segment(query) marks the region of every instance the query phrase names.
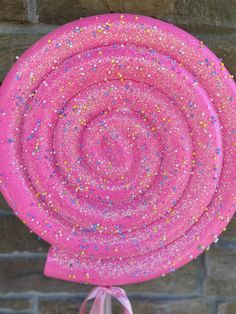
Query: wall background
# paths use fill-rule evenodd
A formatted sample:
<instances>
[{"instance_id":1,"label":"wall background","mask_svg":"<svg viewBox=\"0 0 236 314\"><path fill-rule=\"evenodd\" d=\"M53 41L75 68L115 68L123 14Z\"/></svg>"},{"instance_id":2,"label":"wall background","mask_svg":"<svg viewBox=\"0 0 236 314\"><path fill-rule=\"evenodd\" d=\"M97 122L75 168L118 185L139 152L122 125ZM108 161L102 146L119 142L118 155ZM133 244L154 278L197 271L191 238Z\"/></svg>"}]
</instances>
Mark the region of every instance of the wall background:
<instances>
[{"instance_id":1,"label":"wall background","mask_svg":"<svg viewBox=\"0 0 236 314\"><path fill-rule=\"evenodd\" d=\"M2 80L17 56L34 43L38 39L59 25L81 17L103 13L118 12L129 12L153 16L175 24L196 36L212 49L223 61L232 74L236 74L236 0L156 0L150 1L134 0L130 1L112 0L0 0L0 82ZM219 242L211 246L210 250L188 265L165 277L140 284L125 286L132 302L135 314L236 314L236 218L234 218L227 229L222 235ZM79 305L91 287L47 278L43 276L43 271L48 245L30 232L14 215L4 200L0 197L0 314L14 313L71 314L77 313ZM115 313L120 313L119 308L115 302Z\"/></svg>"}]
</instances>

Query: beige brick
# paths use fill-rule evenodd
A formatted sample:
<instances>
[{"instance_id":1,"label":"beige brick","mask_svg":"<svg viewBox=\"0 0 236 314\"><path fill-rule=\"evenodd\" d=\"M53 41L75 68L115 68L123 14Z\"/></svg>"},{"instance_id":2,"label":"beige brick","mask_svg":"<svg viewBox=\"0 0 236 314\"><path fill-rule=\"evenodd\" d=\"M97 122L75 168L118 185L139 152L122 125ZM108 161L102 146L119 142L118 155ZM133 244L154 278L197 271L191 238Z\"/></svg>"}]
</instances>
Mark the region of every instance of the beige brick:
<instances>
[{"instance_id":1,"label":"beige brick","mask_svg":"<svg viewBox=\"0 0 236 314\"><path fill-rule=\"evenodd\" d=\"M38 238L38 236L30 232L29 228L28 228L22 223L18 217L14 216L2 216L0 219L0 236L1 240L0 253L10 253L16 251L20 252L22 251L35 252L39 253L48 251L49 245L42 240Z\"/></svg>"},{"instance_id":2,"label":"beige brick","mask_svg":"<svg viewBox=\"0 0 236 314\"><path fill-rule=\"evenodd\" d=\"M135 314L190 314L211 314L210 306L207 302L201 299L197 299L176 301L152 301L143 301L131 300L132 307ZM52 313L61 314L67 313L68 314L74 314L78 313L78 309L81 303L74 299L68 300L41 300L39 303L39 314L50 314ZM112 304L112 313L117 314L122 313L121 306L117 301L113 299ZM89 310L91 306L91 301L87 309Z\"/></svg>"},{"instance_id":3,"label":"beige brick","mask_svg":"<svg viewBox=\"0 0 236 314\"><path fill-rule=\"evenodd\" d=\"M218 28L214 28L209 30L209 28L202 28L185 26L181 25L185 29L196 36L206 44L218 57L223 59L223 61L231 74L236 75L236 66L235 62L236 48L236 36L232 33L233 31L232 29L218 34ZM16 56L18 56L28 48L46 33L44 29L42 33L39 29L37 34L37 30L34 25L34 28L30 28L24 33L11 33L9 28L8 33L0 33L0 82L2 81L7 72L16 60Z\"/></svg>"},{"instance_id":4,"label":"beige brick","mask_svg":"<svg viewBox=\"0 0 236 314\"><path fill-rule=\"evenodd\" d=\"M132 13L151 16L179 24L212 25L229 25L234 26L234 22L236 17L236 7L234 1L228 0L223 1L219 0L209 0L205 1L185 0L181 1L173 0L163 0L149 1L131 0L127 1L121 0L104 0L83 0L79 1L73 0L69 2L66 0L60 0L56 1L50 0L38 0L38 6L39 18L41 22L61 24L83 17L97 14L118 12L125 13Z\"/></svg>"},{"instance_id":5,"label":"beige brick","mask_svg":"<svg viewBox=\"0 0 236 314\"><path fill-rule=\"evenodd\" d=\"M31 308L30 300L17 298L9 298L1 299L0 297L0 313L2 313L4 309L5 310L26 310Z\"/></svg>"},{"instance_id":6,"label":"beige brick","mask_svg":"<svg viewBox=\"0 0 236 314\"><path fill-rule=\"evenodd\" d=\"M208 47L215 53L218 58L221 58L226 67L229 71L231 74L236 75L236 65L235 61L236 51L236 40L235 31L232 35L230 30L228 34L221 35L217 34L217 30L215 30L215 32L197 35L197 37L203 41L207 47Z\"/></svg>"},{"instance_id":7,"label":"beige brick","mask_svg":"<svg viewBox=\"0 0 236 314\"><path fill-rule=\"evenodd\" d=\"M235 241L236 243L236 215L231 221L227 227L226 231L222 233L221 237L220 238L220 239L230 241Z\"/></svg>"},{"instance_id":8,"label":"beige brick","mask_svg":"<svg viewBox=\"0 0 236 314\"><path fill-rule=\"evenodd\" d=\"M134 292L136 293L141 292L159 294L183 294L192 293L196 291L197 285L197 276L198 272L197 267L197 260L190 263L172 273L168 274L164 277L157 278L149 281L144 282L126 286L125 288L127 292Z\"/></svg>"},{"instance_id":9,"label":"beige brick","mask_svg":"<svg viewBox=\"0 0 236 314\"><path fill-rule=\"evenodd\" d=\"M167 1L172 3L171 11L169 12L171 17L170 20L176 23L180 23L198 25L235 26L236 11L235 0L224 0L226 1L218 0L208 0L204 1L186 0L179 1L175 0L176 1Z\"/></svg>"},{"instance_id":10,"label":"beige brick","mask_svg":"<svg viewBox=\"0 0 236 314\"><path fill-rule=\"evenodd\" d=\"M11 212L11 208L10 207L1 193L0 194L0 210L2 211L6 211L6 213L9 212L7 213Z\"/></svg>"},{"instance_id":11,"label":"beige brick","mask_svg":"<svg viewBox=\"0 0 236 314\"><path fill-rule=\"evenodd\" d=\"M27 20L27 16L26 1L22 0L0 0L0 21L11 21L26 22Z\"/></svg>"},{"instance_id":12,"label":"beige brick","mask_svg":"<svg viewBox=\"0 0 236 314\"><path fill-rule=\"evenodd\" d=\"M206 264L207 276L205 284L204 291L207 295L214 296L235 296L236 292L236 250L232 250L224 248L220 248L212 247L206 255Z\"/></svg>"},{"instance_id":13,"label":"beige brick","mask_svg":"<svg viewBox=\"0 0 236 314\"><path fill-rule=\"evenodd\" d=\"M60 314L77 314L78 312L78 310L81 304L82 303L77 301L79 300L73 299L69 300L41 300L39 303L39 307L38 314L53 314L51 313Z\"/></svg>"},{"instance_id":14,"label":"beige brick","mask_svg":"<svg viewBox=\"0 0 236 314\"><path fill-rule=\"evenodd\" d=\"M46 258L17 258L4 259L0 259L0 293L17 292L37 291L42 292L61 292L65 291L69 292L85 292L91 290L91 287L88 285L82 285L78 283L73 283L61 280L52 279L43 275L43 271Z\"/></svg>"},{"instance_id":15,"label":"beige brick","mask_svg":"<svg viewBox=\"0 0 236 314\"><path fill-rule=\"evenodd\" d=\"M218 306L218 309L217 314L235 314L236 312L236 302L226 302L228 303L223 303Z\"/></svg>"},{"instance_id":16,"label":"beige brick","mask_svg":"<svg viewBox=\"0 0 236 314\"><path fill-rule=\"evenodd\" d=\"M131 301L134 313L137 314L190 314L188 313L195 314L211 314L211 310L209 304L205 301L201 299L191 299L193 300L188 300L170 301L172 300L166 301L155 301L157 302L151 301ZM114 310L115 308L114 314L118 314L121 313L121 308L119 304L115 302Z\"/></svg>"},{"instance_id":17,"label":"beige brick","mask_svg":"<svg viewBox=\"0 0 236 314\"><path fill-rule=\"evenodd\" d=\"M22 53L35 42L40 38L42 37L42 34L14 34L8 33L6 34L0 34L0 66L1 64L0 71L0 81L3 79L7 72L10 68L15 62L16 60L16 56L18 56Z\"/></svg>"}]
</instances>

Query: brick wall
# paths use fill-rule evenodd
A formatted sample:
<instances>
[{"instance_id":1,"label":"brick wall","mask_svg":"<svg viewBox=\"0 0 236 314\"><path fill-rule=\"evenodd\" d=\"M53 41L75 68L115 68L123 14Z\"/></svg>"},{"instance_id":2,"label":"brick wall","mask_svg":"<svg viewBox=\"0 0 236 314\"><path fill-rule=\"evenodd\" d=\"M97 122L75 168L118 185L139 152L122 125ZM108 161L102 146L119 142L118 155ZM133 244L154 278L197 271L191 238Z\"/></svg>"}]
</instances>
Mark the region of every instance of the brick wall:
<instances>
[{"instance_id":1,"label":"brick wall","mask_svg":"<svg viewBox=\"0 0 236 314\"><path fill-rule=\"evenodd\" d=\"M155 0L151 1L91 0L0 0L0 82L14 61L16 57L39 38L59 25L80 17L109 12L129 12L149 15L174 23L193 34L207 44L224 62L233 75L236 71L236 64L234 60L236 56L236 0L230 0ZM219 242L211 246L210 250L186 266L164 277L140 284L132 285L126 287L136 314L183 314L187 313L196 314L236 314L236 217L220 238ZM1 197L0 202L0 314L15 313L41 313L46 314L57 313L77 313L79 304L85 296L90 287L47 278L43 276L43 271L48 245L33 234L14 216L5 201ZM115 313L118 313L118 305L114 302Z\"/></svg>"}]
</instances>

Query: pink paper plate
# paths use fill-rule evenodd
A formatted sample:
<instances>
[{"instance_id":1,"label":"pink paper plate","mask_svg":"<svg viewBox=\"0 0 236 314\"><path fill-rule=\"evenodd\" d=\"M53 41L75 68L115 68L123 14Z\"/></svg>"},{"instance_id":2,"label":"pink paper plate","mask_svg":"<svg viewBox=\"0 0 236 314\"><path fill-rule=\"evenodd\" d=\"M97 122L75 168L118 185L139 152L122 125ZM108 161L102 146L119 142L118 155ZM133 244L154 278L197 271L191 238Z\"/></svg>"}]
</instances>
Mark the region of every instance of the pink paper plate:
<instances>
[{"instance_id":1,"label":"pink paper plate","mask_svg":"<svg viewBox=\"0 0 236 314\"><path fill-rule=\"evenodd\" d=\"M221 61L201 42L180 29L161 21L142 16L113 14L86 18L64 25L41 39L22 55L8 74L1 88L0 103L1 131L0 137L1 149L0 162L1 190L16 214L37 234L52 245L47 260L45 270L46 275L68 280L99 285L125 284L147 280L172 271L195 258L211 244L226 227L236 208L235 182L236 170L236 127L235 84Z\"/></svg>"}]
</instances>

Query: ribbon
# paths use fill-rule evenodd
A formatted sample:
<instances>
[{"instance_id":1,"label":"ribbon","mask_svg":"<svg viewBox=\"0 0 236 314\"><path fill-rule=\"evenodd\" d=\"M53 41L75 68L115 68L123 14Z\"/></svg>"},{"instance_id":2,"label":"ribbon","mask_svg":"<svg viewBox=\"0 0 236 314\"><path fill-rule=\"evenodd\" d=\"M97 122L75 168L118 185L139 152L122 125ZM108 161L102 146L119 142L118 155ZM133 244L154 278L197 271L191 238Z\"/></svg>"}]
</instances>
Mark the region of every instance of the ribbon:
<instances>
[{"instance_id":1,"label":"ribbon","mask_svg":"<svg viewBox=\"0 0 236 314\"><path fill-rule=\"evenodd\" d=\"M104 314L104 308L105 300L107 296L111 296L117 299L121 304L123 308L123 313L126 314L133 314L132 308L129 300L124 290L118 287L95 287L89 294L82 304L80 309L79 314L85 314L86 312L86 306L88 301L92 299L96 299L95 300L89 313L90 314Z\"/></svg>"}]
</instances>

